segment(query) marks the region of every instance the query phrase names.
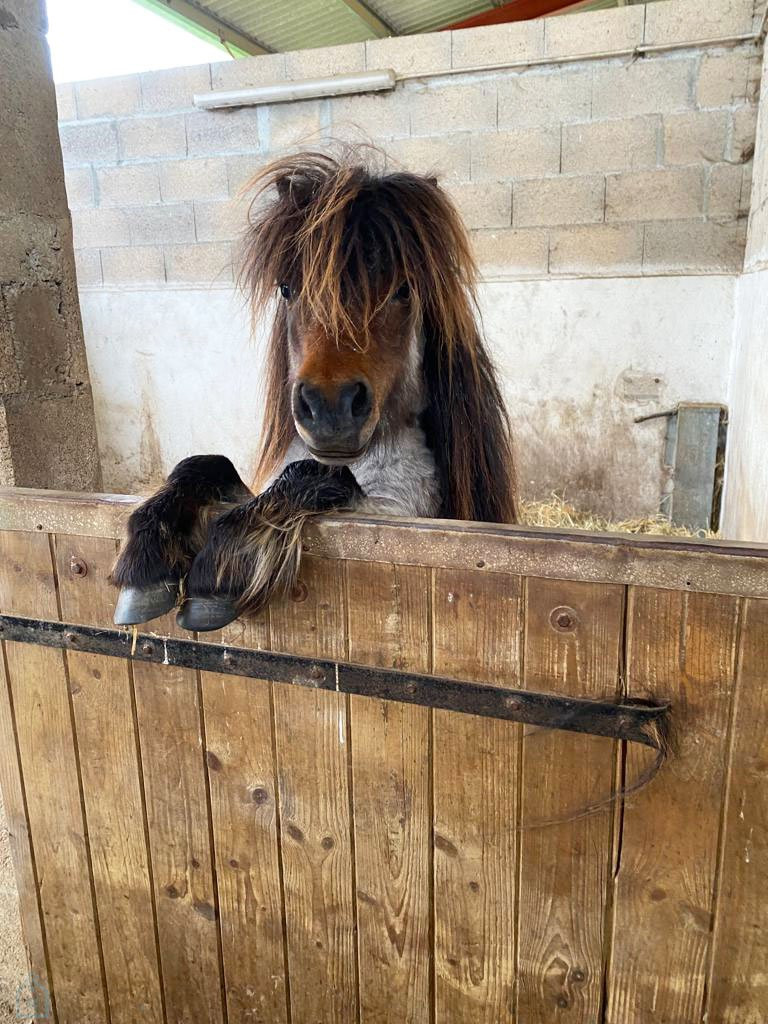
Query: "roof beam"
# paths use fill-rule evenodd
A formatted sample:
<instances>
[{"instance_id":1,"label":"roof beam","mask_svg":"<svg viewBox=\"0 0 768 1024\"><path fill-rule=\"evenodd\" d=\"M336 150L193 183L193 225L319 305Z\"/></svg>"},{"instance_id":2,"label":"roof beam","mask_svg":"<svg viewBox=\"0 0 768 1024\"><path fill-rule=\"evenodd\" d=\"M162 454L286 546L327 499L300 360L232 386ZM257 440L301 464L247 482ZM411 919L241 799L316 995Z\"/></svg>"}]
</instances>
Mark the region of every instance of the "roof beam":
<instances>
[{"instance_id":1,"label":"roof beam","mask_svg":"<svg viewBox=\"0 0 768 1024\"><path fill-rule=\"evenodd\" d=\"M369 5L361 0L342 0L342 2L356 14L374 33L378 38L393 36L397 35L393 28L370 8Z\"/></svg>"},{"instance_id":2,"label":"roof beam","mask_svg":"<svg viewBox=\"0 0 768 1024\"><path fill-rule=\"evenodd\" d=\"M446 29L459 29L507 23L532 19L556 13L568 8L580 7L584 4L575 0L512 0L480 14L445 26Z\"/></svg>"},{"instance_id":3,"label":"roof beam","mask_svg":"<svg viewBox=\"0 0 768 1024\"><path fill-rule=\"evenodd\" d=\"M176 21L192 23L218 39L224 45L230 45L249 55L262 55L273 51L256 39L240 31L226 22L221 20L188 0L138 0L141 4L171 18Z\"/></svg>"}]
</instances>

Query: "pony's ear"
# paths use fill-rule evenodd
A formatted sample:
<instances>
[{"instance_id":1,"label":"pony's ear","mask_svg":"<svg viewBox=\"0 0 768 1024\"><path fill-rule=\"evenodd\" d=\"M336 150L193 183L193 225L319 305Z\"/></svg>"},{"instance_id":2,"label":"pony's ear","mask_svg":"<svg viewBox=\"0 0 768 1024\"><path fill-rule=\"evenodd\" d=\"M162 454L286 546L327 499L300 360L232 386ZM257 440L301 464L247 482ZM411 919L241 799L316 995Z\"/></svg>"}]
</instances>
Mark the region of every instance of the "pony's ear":
<instances>
[{"instance_id":1,"label":"pony's ear","mask_svg":"<svg viewBox=\"0 0 768 1024\"><path fill-rule=\"evenodd\" d=\"M295 204L302 205L312 193L312 185L295 173L284 173L275 179L275 183L280 199L292 199Z\"/></svg>"}]
</instances>

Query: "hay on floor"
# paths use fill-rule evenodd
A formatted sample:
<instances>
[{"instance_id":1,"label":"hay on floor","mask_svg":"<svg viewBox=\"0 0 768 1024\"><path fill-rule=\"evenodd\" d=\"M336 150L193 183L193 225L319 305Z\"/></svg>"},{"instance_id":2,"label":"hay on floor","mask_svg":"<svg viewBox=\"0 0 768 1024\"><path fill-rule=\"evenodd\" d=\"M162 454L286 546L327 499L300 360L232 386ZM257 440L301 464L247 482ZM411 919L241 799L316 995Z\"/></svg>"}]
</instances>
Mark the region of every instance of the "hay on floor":
<instances>
[{"instance_id":1,"label":"hay on floor","mask_svg":"<svg viewBox=\"0 0 768 1024\"><path fill-rule=\"evenodd\" d=\"M616 521L578 508L559 495L554 493L547 501L532 501L522 500L520 504L520 520L523 525L550 528L566 528L597 532L648 534L668 536L711 538L716 537L715 533L703 530L693 532L686 528L672 524L667 517L661 514Z\"/></svg>"}]
</instances>

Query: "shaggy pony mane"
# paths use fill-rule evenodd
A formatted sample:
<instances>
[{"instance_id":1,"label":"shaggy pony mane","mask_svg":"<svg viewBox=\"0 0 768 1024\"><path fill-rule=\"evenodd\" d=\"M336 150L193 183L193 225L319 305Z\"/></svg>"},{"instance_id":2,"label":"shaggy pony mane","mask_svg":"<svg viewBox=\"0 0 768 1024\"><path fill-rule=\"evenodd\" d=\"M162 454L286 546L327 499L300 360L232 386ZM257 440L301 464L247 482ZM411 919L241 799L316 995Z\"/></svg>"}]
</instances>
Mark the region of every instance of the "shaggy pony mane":
<instances>
[{"instance_id":1,"label":"shaggy pony mane","mask_svg":"<svg viewBox=\"0 0 768 1024\"><path fill-rule=\"evenodd\" d=\"M425 343L423 369L428 404L421 420L438 468L442 500L441 518L510 523L516 521L515 479L510 427L496 375L480 332L476 296L477 272L467 232L454 205L435 179L400 170L386 173L371 169L355 150L342 158L320 153L303 153L281 159L264 168L246 187L256 189L243 242L240 281L249 296L254 319L264 314L278 284L286 283L305 322L318 324L339 343L350 343L365 349L375 344L375 316L406 284ZM288 386L289 362L286 306L279 303L268 346L264 423L257 469L258 480L262 482L278 470L295 435Z\"/></svg>"}]
</instances>

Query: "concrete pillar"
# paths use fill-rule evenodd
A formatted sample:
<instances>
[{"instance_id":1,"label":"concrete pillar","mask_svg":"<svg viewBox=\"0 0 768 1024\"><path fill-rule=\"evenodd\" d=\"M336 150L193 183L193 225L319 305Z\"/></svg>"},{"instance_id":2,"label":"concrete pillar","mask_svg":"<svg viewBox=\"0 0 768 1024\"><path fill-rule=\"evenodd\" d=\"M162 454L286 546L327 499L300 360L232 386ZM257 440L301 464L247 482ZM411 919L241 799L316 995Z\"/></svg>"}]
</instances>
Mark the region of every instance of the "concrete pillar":
<instances>
[{"instance_id":1,"label":"concrete pillar","mask_svg":"<svg viewBox=\"0 0 768 1024\"><path fill-rule=\"evenodd\" d=\"M58 133L55 94L45 33L46 23L44 0L0 0L0 484L78 490L97 490L101 484L93 406L76 285L72 237Z\"/></svg>"}]
</instances>

